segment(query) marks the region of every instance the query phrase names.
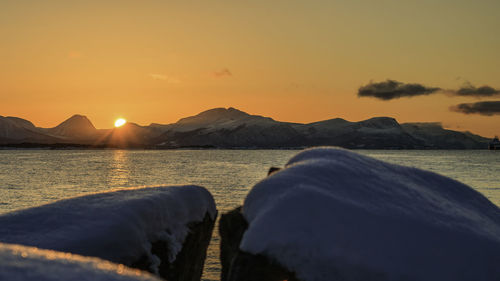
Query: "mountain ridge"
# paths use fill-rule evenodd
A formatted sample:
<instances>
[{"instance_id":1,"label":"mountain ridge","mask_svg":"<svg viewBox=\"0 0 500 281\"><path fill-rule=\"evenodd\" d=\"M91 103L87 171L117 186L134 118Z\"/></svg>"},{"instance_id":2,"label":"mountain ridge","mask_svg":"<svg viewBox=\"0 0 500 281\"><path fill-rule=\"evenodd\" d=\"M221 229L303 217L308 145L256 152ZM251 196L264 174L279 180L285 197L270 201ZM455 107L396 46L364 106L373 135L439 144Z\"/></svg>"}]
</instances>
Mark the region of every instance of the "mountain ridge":
<instances>
[{"instance_id":1,"label":"mountain ridge","mask_svg":"<svg viewBox=\"0 0 500 281\"><path fill-rule=\"evenodd\" d=\"M203 111L195 115L182 118L175 123L167 124L152 123L144 126L129 122L122 127L111 129L97 129L86 116L77 114L72 116L53 128L37 128L30 121L16 117L0 117L0 144L38 143L42 144L71 143L96 147L178 148L187 147L236 148L294 148L325 145L331 145L349 148L385 149L478 149L486 147L488 139L475 134L444 129L440 123L399 123L392 117L375 117L355 122L339 118L334 118L305 124L277 121L272 118L247 113L232 107L226 108L219 107Z\"/></svg>"},{"instance_id":2,"label":"mountain ridge","mask_svg":"<svg viewBox=\"0 0 500 281\"><path fill-rule=\"evenodd\" d=\"M83 115L75 114L58 125L56 127L48 129L47 130L50 134L63 137L71 137L83 139L87 138L91 138L97 131L97 130L92 123L87 117Z\"/></svg>"}]
</instances>

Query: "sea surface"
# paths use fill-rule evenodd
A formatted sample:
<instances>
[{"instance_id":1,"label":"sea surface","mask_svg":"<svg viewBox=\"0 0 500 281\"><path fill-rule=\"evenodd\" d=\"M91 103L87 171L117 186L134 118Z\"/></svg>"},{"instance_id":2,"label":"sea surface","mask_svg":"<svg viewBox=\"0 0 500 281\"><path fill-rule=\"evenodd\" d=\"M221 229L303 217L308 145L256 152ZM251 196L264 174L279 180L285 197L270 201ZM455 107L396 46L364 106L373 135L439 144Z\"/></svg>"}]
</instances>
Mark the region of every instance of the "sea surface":
<instances>
[{"instance_id":1,"label":"sea surface","mask_svg":"<svg viewBox=\"0 0 500 281\"><path fill-rule=\"evenodd\" d=\"M213 194L220 214L240 205L251 187L266 176L270 166L281 167L294 155L300 151L294 150L0 150L0 214L14 210L36 206L69 197L125 187L182 184L194 184L204 186ZM393 163L421 168L445 175L469 185L483 194L500 207L500 151L471 150L359 150L357 152ZM219 237L216 228L208 253L203 280L220 280L220 265L218 261Z\"/></svg>"}]
</instances>

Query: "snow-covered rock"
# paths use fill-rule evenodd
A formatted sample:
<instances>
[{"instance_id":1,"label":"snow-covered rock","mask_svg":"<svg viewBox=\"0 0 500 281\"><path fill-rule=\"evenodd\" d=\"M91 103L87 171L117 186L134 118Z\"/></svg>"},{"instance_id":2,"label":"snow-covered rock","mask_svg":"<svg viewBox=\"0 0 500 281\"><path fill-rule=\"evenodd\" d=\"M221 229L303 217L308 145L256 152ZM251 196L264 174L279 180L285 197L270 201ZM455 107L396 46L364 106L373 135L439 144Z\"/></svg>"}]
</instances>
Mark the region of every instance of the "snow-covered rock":
<instances>
[{"instance_id":1,"label":"snow-covered rock","mask_svg":"<svg viewBox=\"0 0 500 281\"><path fill-rule=\"evenodd\" d=\"M189 248L193 265L203 263L216 215L215 203L211 195L205 188L197 186L160 186L134 189L125 189L62 200L54 203L10 213L0 216L0 242L26 245L89 256L93 256L134 267L143 268L155 273L167 271L166 267L172 267L183 250L186 243L193 244L189 238L200 242ZM207 226L193 231L199 225ZM199 271L201 276L201 269L192 269L195 273Z\"/></svg>"},{"instance_id":2,"label":"snow-covered rock","mask_svg":"<svg viewBox=\"0 0 500 281\"><path fill-rule=\"evenodd\" d=\"M140 280L159 281L160 279L144 271L134 269L97 258L91 257L86 257L78 255L26 246L0 243L0 280L18 281L32 280L43 281L70 280L81 281L109 281L113 280L120 281L136 281Z\"/></svg>"},{"instance_id":3,"label":"snow-covered rock","mask_svg":"<svg viewBox=\"0 0 500 281\"><path fill-rule=\"evenodd\" d=\"M418 280L426 281L500 280L500 209L478 192L459 182L431 172L387 163L346 150L331 148L318 148L304 151L292 158L283 170L274 173L254 187L245 200L242 213L248 224L240 244L241 251L259 258L263 256L289 270L299 279L304 281L333 280ZM247 258L243 264L234 261L230 280L250 280L237 272L249 273L242 267L253 264Z\"/></svg>"}]
</instances>

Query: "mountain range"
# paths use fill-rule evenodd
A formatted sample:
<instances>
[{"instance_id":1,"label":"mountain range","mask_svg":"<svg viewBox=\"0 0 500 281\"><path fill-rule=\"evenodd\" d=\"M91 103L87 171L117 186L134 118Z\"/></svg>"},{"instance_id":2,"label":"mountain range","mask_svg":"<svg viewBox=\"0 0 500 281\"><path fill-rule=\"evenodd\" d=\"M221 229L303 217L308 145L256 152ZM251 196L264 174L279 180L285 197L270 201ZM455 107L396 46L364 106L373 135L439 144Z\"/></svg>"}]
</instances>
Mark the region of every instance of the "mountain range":
<instances>
[{"instance_id":1,"label":"mountain range","mask_svg":"<svg viewBox=\"0 0 500 281\"><path fill-rule=\"evenodd\" d=\"M276 121L272 118L249 114L234 108L214 108L190 117L183 118L173 124L159 124L153 123L147 126L142 126L130 122L121 127L112 129L96 129L89 119L82 115L75 115L53 128L38 128L30 121L15 117L0 117L0 145L4 147L73 147L98 148L102 147L125 148L155 148L159 149L199 147L204 148L296 148L325 145L331 145L349 148L380 149L485 149L489 139L467 132L461 132L445 129L438 123L406 123L400 124L392 117L377 117L357 122L352 122L339 118L305 124Z\"/></svg>"}]
</instances>

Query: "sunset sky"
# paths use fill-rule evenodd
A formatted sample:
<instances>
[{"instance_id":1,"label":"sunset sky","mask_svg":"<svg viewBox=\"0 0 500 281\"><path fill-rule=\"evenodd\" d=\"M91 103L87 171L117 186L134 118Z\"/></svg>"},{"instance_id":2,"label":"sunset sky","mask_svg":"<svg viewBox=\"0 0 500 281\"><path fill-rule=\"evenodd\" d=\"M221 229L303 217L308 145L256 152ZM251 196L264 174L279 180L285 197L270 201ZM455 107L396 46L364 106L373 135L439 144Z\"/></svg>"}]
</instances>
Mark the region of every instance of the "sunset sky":
<instances>
[{"instance_id":1,"label":"sunset sky","mask_svg":"<svg viewBox=\"0 0 500 281\"><path fill-rule=\"evenodd\" d=\"M497 102L490 116L477 113L467 114L449 109L457 104L500 101L500 0L463 1L459 0L379 1L364 0L338 1L40 1L1 0L0 7L0 115L23 117L42 127L53 127L74 114L84 114L99 128L110 128L118 116L143 125L151 123L169 123L214 107L234 107L249 113L268 116L280 121L309 122L339 117L352 121L378 116L391 116L402 122L441 122L445 127L462 131L468 130L489 137L500 134L500 115ZM388 99L357 95L360 87L389 80L441 89L430 94ZM473 90L483 86L489 86L491 96L466 96L452 94L465 86Z\"/></svg>"}]
</instances>

